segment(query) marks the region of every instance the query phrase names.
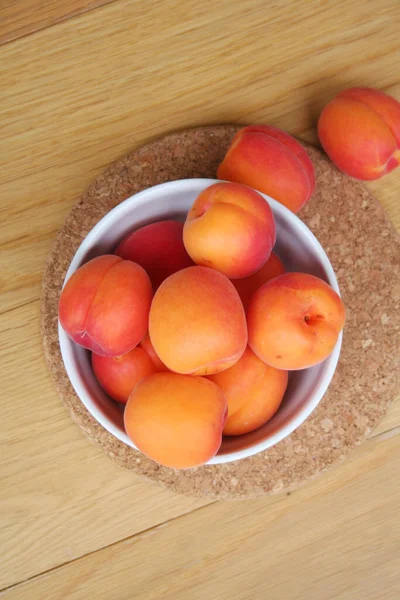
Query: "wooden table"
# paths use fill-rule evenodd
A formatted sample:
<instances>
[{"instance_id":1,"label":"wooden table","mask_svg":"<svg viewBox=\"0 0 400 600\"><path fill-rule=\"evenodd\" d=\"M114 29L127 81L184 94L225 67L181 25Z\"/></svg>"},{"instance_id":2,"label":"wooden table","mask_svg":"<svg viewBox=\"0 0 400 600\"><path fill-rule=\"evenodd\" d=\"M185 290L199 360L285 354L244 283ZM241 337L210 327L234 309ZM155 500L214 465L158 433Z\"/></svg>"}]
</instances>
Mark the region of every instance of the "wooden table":
<instances>
[{"instance_id":1,"label":"wooden table","mask_svg":"<svg viewBox=\"0 0 400 600\"><path fill-rule=\"evenodd\" d=\"M0 151L1 267L0 341L1 391L1 551L0 588L7 600L152 599L384 600L400 598L400 397L393 403L383 423L345 463L295 492L257 500L228 503L204 501L177 496L148 484L113 464L100 450L85 439L69 417L57 395L43 359L39 331L40 286L44 263L57 231L78 196L106 165L147 141L174 130L201 124L264 122L274 124L306 140L316 143L315 124L322 107L341 88L353 85L372 85L400 98L400 3L396 0L279 1L143 0L4 0L0 5ZM381 181L368 184L400 227L400 168Z\"/></svg>"}]
</instances>

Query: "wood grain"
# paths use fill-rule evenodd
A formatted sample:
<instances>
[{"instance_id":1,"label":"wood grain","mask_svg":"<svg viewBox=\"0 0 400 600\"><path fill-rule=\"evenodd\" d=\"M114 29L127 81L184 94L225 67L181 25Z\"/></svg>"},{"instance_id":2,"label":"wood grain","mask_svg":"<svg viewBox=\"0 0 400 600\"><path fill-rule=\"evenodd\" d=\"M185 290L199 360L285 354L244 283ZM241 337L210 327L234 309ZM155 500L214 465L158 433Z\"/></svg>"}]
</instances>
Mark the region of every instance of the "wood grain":
<instances>
[{"instance_id":1,"label":"wood grain","mask_svg":"<svg viewBox=\"0 0 400 600\"><path fill-rule=\"evenodd\" d=\"M2 413L0 467L0 534L2 558L0 573L0 589L85 555L208 503L177 496L144 483L130 473L119 468L106 457L101 450L90 444L70 419L55 391L52 380L45 367L39 334L39 302L35 301L12 310L0 317L0 363L6 376L2 377ZM400 424L400 396L392 404L385 420L378 429L386 430ZM340 467L334 471L333 481L342 472Z\"/></svg>"},{"instance_id":2,"label":"wood grain","mask_svg":"<svg viewBox=\"0 0 400 600\"><path fill-rule=\"evenodd\" d=\"M72 562L5 593L11 598L130 597L251 598L268 595L271 599L374 600L397 598L393 574L399 567L398 519L398 436L369 440L349 461L292 496L235 505L211 506L177 520L149 535L128 537L200 506L199 502L177 497L144 484L118 468L84 439L63 409L44 366L39 339L38 308L42 270L55 235L78 196L106 165L152 138L177 129L210 123L237 122L268 122L315 143L315 122L322 107L342 87L366 84L385 90L400 100L400 5L397 0L308 1L295 4L288 0L267 4L262 0L239 2L202 0L143 2L118 0L47 28L50 23L103 2L31 0L24 2L1 3L0 24L2 40L16 38L0 47L0 119L3 127L0 142L0 361L2 392L0 499L1 576L3 586L19 582L65 563ZM369 185L400 228L399 169L382 180ZM396 402L381 425L380 432L400 425L400 404Z\"/></svg>"},{"instance_id":3,"label":"wood grain","mask_svg":"<svg viewBox=\"0 0 400 600\"><path fill-rule=\"evenodd\" d=\"M0 259L3 269L1 311L37 297L44 262L56 232L77 196L106 165L135 147L168 131L202 124L224 122L269 122L316 143L314 127L316 118L324 104L342 87L355 84L369 84L388 91L400 99L399 67L400 45L397 25L400 21L400 5L395 1L383 0L378 14L371 18L372 2L354 2L355 11L343 10L347 2L328 3L314 1L299 4L296 19L286 19L291 3L286 0L275 5L273 13L265 15L265 3L260 0L249 0L245 3L220 2L217 11L213 2L162 3L162 19L159 3L139 3L120 0L0 48L0 74L3 90L0 112L2 127L0 170L1 217L7 217L8 227L0 232ZM400 173L396 171L375 187L377 195L400 226L399 210L396 206ZM385 36L384 52L380 39ZM33 70L31 56L36 56Z\"/></svg>"},{"instance_id":4,"label":"wood grain","mask_svg":"<svg viewBox=\"0 0 400 600\"><path fill-rule=\"evenodd\" d=\"M2 367L2 400L0 471L0 529L1 551L0 589L115 542L208 503L166 492L143 482L129 472L119 468L105 457L102 452L86 440L71 420L57 396L43 360L39 328L39 301L15 309L0 317L0 363Z\"/></svg>"},{"instance_id":5,"label":"wood grain","mask_svg":"<svg viewBox=\"0 0 400 600\"><path fill-rule=\"evenodd\" d=\"M398 578L400 533L398 510L400 491L399 481L391 476L400 466L400 431L366 442L340 469L331 472L291 495L252 501L228 503L219 502L104 549L12 589L6 595L7 600L41 600L46 597L55 600L85 600L89 596L101 600L109 598L151 600L202 600L209 597L216 600L265 598L275 600L398 600L400 590Z\"/></svg>"},{"instance_id":6,"label":"wood grain","mask_svg":"<svg viewBox=\"0 0 400 600\"><path fill-rule=\"evenodd\" d=\"M78 15L95 8L109 3L114 0L70 0L64 3L57 0L3 0L0 6L0 45L18 38L32 33Z\"/></svg>"}]
</instances>

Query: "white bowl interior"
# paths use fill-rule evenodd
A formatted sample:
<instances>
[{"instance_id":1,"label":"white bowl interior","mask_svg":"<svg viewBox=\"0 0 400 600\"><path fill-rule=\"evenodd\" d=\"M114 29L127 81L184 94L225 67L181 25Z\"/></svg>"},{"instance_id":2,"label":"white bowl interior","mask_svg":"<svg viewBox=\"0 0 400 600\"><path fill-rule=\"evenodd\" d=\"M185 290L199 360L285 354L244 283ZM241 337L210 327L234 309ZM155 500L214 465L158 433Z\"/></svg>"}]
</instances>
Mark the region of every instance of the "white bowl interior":
<instances>
[{"instance_id":1,"label":"white bowl interior","mask_svg":"<svg viewBox=\"0 0 400 600\"><path fill-rule=\"evenodd\" d=\"M66 276L65 281L83 264L96 256L112 252L118 243L127 233L146 224L166 218L184 220L185 216L198 194L217 180L209 179L188 179L162 184L145 190L123 202L107 214L91 231L82 243L72 261ZM315 408L323 396L333 376L339 356L342 336L340 336L333 353L323 362L311 368L290 373L288 388L281 406L275 416L264 426L246 435L224 438L219 452L209 463L214 464L236 460L250 456L268 448L287 436L303 422ZM317 276L326 281L339 293L337 281L331 265L321 245L308 228L291 211L267 196L263 195L272 208L277 226L277 240L274 250L283 261L288 271L306 272ZM123 407L109 398L99 385L92 371L89 352L72 342L59 324L59 339L63 359L67 373L78 396L89 411L102 426L122 442L135 447L124 431L123 420Z\"/></svg>"}]
</instances>

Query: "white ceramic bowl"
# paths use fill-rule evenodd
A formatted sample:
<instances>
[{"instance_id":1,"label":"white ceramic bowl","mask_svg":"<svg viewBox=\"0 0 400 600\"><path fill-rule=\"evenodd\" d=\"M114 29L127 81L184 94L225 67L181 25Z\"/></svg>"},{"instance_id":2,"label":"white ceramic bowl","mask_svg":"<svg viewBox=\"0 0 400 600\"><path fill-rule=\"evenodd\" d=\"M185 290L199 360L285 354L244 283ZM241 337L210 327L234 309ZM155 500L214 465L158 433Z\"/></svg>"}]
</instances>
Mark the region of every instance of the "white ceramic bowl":
<instances>
[{"instance_id":1,"label":"white ceramic bowl","mask_svg":"<svg viewBox=\"0 0 400 600\"><path fill-rule=\"evenodd\" d=\"M105 215L86 237L76 253L67 272L65 281L83 264L98 255L111 253L121 239L130 231L152 222L167 218L183 219L199 193L217 181L210 179L187 179L162 184L145 190L129 198ZM333 352L325 361L311 368L290 373L288 388L281 406L275 416L266 424L257 430L242 436L225 438L218 453L208 464L217 464L241 459L263 451L285 438L304 422L318 404L326 391L334 374L340 353L342 335L340 335ZM264 195L272 208L277 226L277 241L274 249L283 261L288 271L298 271L312 274L325 280L339 293L336 277L328 258L317 239L299 218L281 204ZM62 356L67 373L78 396L95 419L116 438L130 446L135 447L124 431L123 420L123 407L110 399L98 384L92 371L89 352L72 342L59 324L59 338Z\"/></svg>"}]
</instances>

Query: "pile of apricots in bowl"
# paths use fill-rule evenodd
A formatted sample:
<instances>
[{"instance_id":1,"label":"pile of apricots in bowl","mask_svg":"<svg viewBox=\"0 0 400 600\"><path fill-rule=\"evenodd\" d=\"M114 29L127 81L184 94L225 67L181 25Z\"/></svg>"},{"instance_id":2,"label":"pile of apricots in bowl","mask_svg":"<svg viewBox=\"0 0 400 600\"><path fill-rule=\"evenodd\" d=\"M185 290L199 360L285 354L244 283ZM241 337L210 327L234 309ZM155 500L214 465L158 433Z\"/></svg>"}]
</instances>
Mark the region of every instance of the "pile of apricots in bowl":
<instances>
[{"instance_id":1,"label":"pile of apricots in bowl","mask_svg":"<svg viewBox=\"0 0 400 600\"><path fill-rule=\"evenodd\" d=\"M159 464L175 468L189 468L207 463L219 450L223 436L240 436L260 428L276 414L284 397L290 371L306 369L324 361L334 349L345 322L345 308L339 294L323 280L309 273L286 272L285 266L273 250L277 236L273 211L260 192L269 195L295 213L310 199L315 187L314 167L304 147L290 135L274 127L259 125L245 127L236 135L218 170L219 182L204 189L195 200L183 223L171 219L158 221L129 232L111 253L96 257L77 269L64 285L59 302L59 322L66 333L77 344L91 351L93 373L109 397L124 406L124 431L139 450ZM356 88L339 94L323 111L319 124L320 141L333 162L350 175L365 179L377 179L400 163L400 104L390 97L370 89ZM375 145L358 143L356 137L370 135Z\"/></svg>"}]
</instances>

